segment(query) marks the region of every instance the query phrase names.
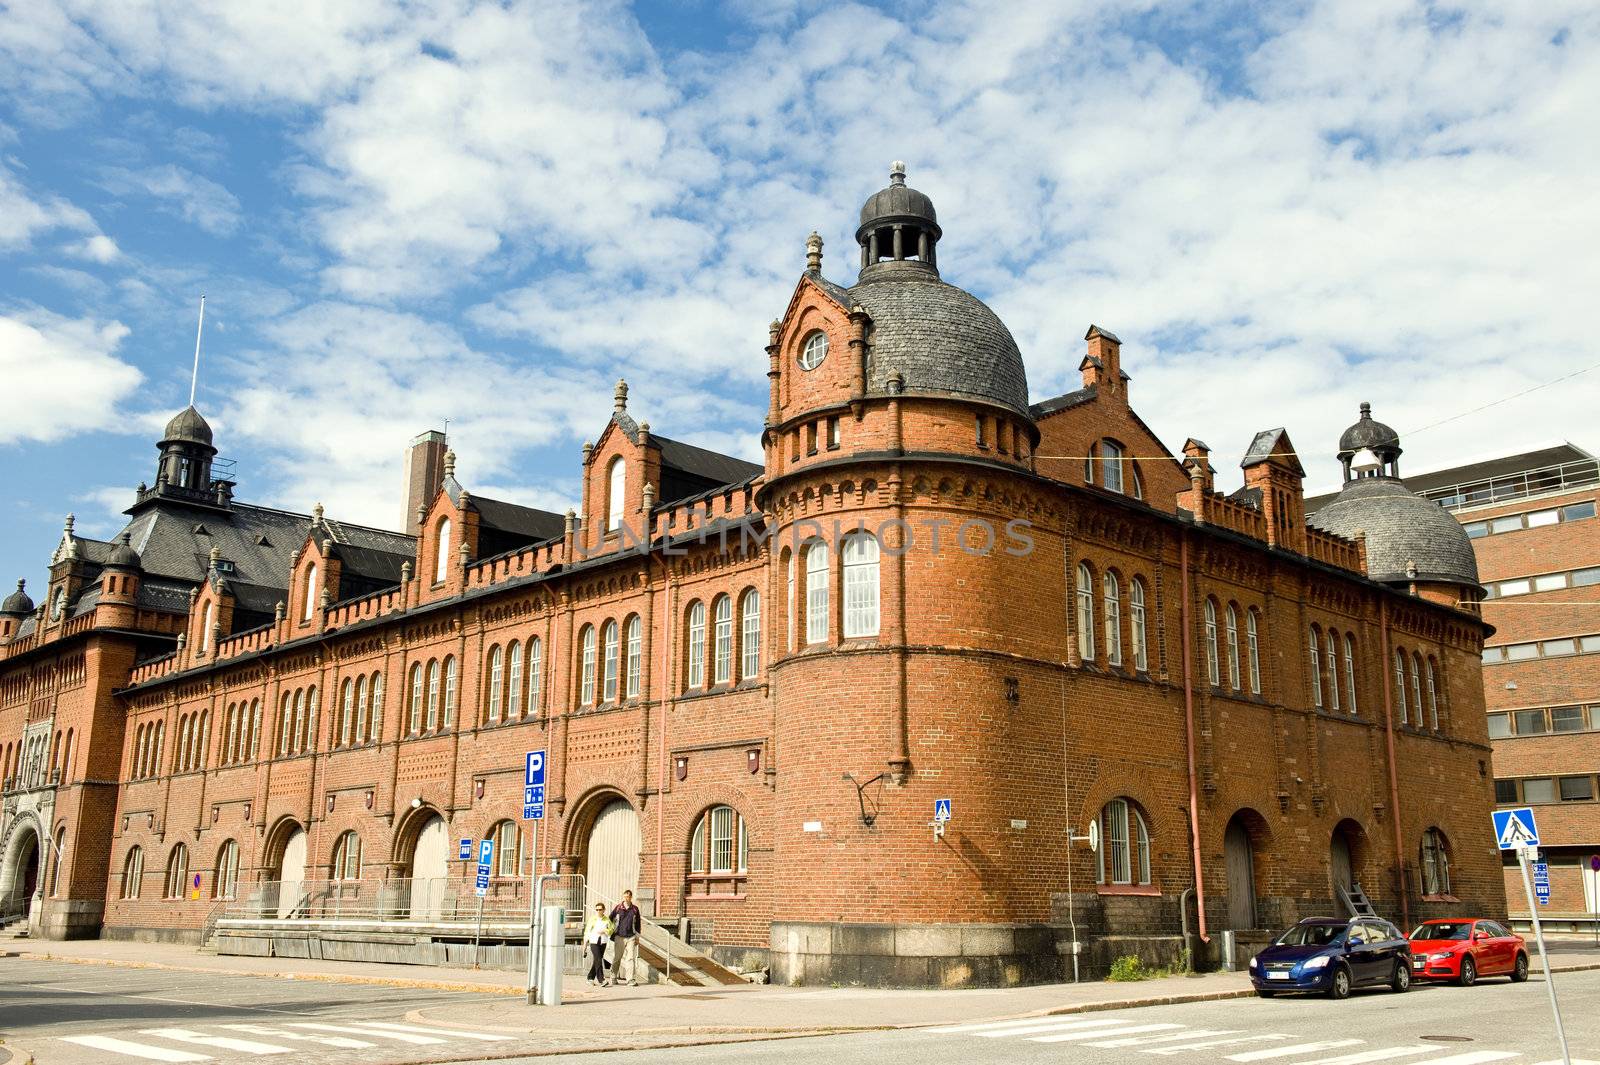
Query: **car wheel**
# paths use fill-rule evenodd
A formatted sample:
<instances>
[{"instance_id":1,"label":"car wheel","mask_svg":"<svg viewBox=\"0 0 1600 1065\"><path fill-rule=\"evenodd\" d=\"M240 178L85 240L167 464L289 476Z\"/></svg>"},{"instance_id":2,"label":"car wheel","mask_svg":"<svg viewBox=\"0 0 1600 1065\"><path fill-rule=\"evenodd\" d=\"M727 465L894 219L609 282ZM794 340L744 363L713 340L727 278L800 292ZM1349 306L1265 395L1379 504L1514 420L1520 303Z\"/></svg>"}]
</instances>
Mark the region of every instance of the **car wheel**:
<instances>
[{"instance_id":1,"label":"car wheel","mask_svg":"<svg viewBox=\"0 0 1600 1065\"><path fill-rule=\"evenodd\" d=\"M1351 977L1348 969L1341 965L1334 968L1327 994L1330 999L1339 1000L1347 999L1351 992Z\"/></svg>"},{"instance_id":2,"label":"car wheel","mask_svg":"<svg viewBox=\"0 0 1600 1065\"><path fill-rule=\"evenodd\" d=\"M1457 983L1461 986L1466 987L1474 985L1478 976L1475 961L1469 954L1462 958Z\"/></svg>"},{"instance_id":3,"label":"car wheel","mask_svg":"<svg viewBox=\"0 0 1600 1065\"><path fill-rule=\"evenodd\" d=\"M1277 990L1261 989L1257 989L1257 995L1262 998L1272 998L1277 994Z\"/></svg>"},{"instance_id":4,"label":"car wheel","mask_svg":"<svg viewBox=\"0 0 1600 1065\"><path fill-rule=\"evenodd\" d=\"M1529 976L1529 959L1527 954L1519 952L1513 969L1511 973L1511 980L1518 983L1527 981Z\"/></svg>"},{"instance_id":5,"label":"car wheel","mask_svg":"<svg viewBox=\"0 0 1600 1065\"><path fill-rule=\"evenodd\" d=\"M1409 965L1404 958L1396 961L1394 972L1390 984L1392 990L1397 993L1407 992L1411 986L1411 974Z\"/></svg>"}]
</instances>

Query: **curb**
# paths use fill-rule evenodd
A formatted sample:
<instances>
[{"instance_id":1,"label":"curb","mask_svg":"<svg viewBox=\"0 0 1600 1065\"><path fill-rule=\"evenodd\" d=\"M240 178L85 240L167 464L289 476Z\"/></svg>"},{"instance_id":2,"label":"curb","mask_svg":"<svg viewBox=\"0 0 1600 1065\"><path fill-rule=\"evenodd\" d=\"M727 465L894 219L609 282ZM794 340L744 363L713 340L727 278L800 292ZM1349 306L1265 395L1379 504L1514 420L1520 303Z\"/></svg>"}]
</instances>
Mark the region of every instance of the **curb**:
<instances>
[{"instance_id":1,"label":"curb","mask_svg":"<svg viewBox=\"0 0 1600 1065\"><path fill-rule=\"evenodd\" d=\"M494 985L408 979L396 977L371 977L352 974L289 972L258 972L197 966L186 966L155 962L142 962L119 959L87 958L57 955L46 952L25 952L15 956L27 960L43 960L80 965L194 973L303 981L488 994L520 997L525 993L519 988Z\"/></svg>"},{"instance_id":2,"label":"curb","mask_svg":"<svg viewBox=\"0 0 1600 1065\"><path fill-rule=\"evenodd\" d=\"M879 1024L875 1025L831 1025L796 1027L774 1027L719 1025L687 1025L613 1030L605 1033L619 1037L706 1035L748 1036L755 1039L843 1034L913 1029L927 1026L919 1023L910 1025ZM440 1007L426 1007L406 1012L408 1022L434 1027L532 1037L593 1036L597 1034L594 1028L516 1028L476 1024L470 1025L429 1016L427 1010Z\"/></svg>"}]
</instances>

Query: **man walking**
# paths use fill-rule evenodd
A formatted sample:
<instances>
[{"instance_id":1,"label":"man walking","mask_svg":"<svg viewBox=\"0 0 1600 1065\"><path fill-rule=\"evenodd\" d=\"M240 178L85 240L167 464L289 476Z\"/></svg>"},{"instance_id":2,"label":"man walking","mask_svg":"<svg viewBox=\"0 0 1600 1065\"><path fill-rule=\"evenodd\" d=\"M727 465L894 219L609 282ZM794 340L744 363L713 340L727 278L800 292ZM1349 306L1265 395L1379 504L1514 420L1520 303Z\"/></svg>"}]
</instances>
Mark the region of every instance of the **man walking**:
<instances>
[{"instance_id":1,"label":"man walking","mask_svg":"<svg viewBox=\"0 0 1600 1065\"><path fill-rule=\"evenodd\" d=\"M615 927L613 938L616 945L615 962L611 978L612 983L634 984L638 956L638 941L642 924L641 910L634 904L632 891L624 891L621 902L611 911L610 918Z\"/></svg>"}]
</instances>

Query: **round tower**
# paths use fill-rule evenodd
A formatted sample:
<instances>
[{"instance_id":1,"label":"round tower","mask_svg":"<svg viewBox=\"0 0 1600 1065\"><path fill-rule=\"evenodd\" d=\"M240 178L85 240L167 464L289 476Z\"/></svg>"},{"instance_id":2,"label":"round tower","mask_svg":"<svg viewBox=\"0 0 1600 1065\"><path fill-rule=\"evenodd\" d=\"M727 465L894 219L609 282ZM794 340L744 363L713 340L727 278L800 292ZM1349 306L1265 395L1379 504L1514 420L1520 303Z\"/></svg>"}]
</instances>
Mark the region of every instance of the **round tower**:
<instances>
[{"instance_id":1,"label":"round tower","mask_svg":"<svg viewBox=\"0 0 1600 1065\"><path fill-rule=\"evenodd\" d=\"M16 590L0 602L0 642L9 642L16 634L21 624L35 609L35 604L25 590L25 579L18 579Z\"/></svg>"},{"instance_id":2,"label":"round tower","mask_svg":"<svg viewBox=\"0 0 1600 1065\"><path fill-rule=\"evenodd\" d=\"M142 577L142 558L132 546L129 530L123 530L112 544L103 566L100 579L100 610L104 612L101 624L111 626L131 626L135 620L139 588Z\"/></svg>"}]
</instances>

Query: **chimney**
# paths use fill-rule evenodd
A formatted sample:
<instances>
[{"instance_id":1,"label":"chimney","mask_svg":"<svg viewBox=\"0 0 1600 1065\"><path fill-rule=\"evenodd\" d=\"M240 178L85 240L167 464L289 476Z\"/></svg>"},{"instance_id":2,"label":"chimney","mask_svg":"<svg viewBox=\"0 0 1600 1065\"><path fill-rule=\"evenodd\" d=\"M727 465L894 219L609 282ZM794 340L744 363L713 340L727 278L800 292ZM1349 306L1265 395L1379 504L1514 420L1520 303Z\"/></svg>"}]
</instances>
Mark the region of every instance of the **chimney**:
<instances>
[{"instance_id":1,"label":"chimney","mask_svg":"<svg viewBox=\"0 0 1600 1065\"><path fill-rule=\"evenodd\" d=\"M424 512L442 486L444 462L446 448L445 435L438 431L428 431L416 437L410 444L405 463L406 506L403 526L409 535L418 536L420 528L420 514Z\"/></svg>"},{"instance_id":2,"label":"chimney","mask_svg":"<svg viewBox=\"0 0 1600 1065\"><path fill-rule=\"evenodd\" d=\"M1084 387L1097 386L1102 394L1123 394L1123 383L1120 364L1120 339L1113 334L1091 324L1086 334L1087 354L1080 364Z\"/></svg>"}]
</instances>

